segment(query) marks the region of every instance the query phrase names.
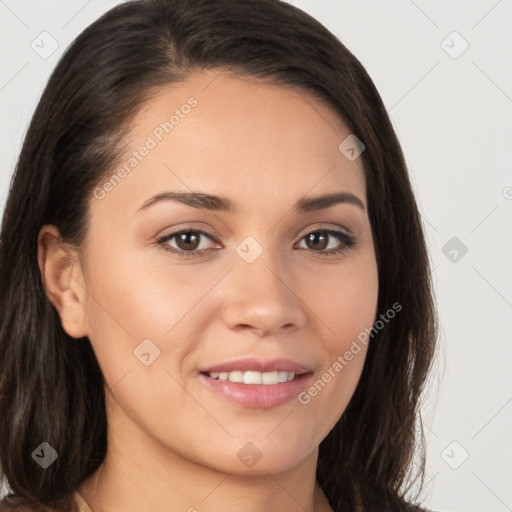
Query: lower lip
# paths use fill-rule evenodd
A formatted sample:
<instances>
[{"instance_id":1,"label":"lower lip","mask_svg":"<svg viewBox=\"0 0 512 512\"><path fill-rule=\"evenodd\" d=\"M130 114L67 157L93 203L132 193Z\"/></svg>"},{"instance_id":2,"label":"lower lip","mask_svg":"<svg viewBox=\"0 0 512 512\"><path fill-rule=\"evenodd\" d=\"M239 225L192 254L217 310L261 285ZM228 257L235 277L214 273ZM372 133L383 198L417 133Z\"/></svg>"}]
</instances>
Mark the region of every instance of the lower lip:
<instances>
[{"instance_id":1,"label":"lower lip","mask_svg":"<svg viewBox=\"0 0 512 512\"><path fill-rule=\"evenodd\" d=\"M200 380L216 392L223 396L227 399L243 407L256 408L271 408L279 406L297 397L307 386L313 374L309 373L298 376L295 380L271 385L261 385L238 383L214 379L204 374L199 374Z\"/></svg>"}]
</instances>

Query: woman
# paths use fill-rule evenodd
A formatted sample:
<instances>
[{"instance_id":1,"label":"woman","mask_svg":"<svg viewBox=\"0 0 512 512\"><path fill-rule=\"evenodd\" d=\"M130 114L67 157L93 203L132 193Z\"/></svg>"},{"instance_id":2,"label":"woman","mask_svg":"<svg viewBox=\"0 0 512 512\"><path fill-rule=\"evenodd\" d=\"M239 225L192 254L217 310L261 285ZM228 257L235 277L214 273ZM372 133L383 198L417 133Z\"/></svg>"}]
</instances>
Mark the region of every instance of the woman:
<instances>
[{"instance_id":1,"label":"woman","mask_svg":"<svg viewBox=\"0 0 512 512\"><path fill-rule=\"evenodd\" d=\"M435 352L437 324L422 226L400 147L378 93L359 61L322 25L296 7L276 0L144 0L122 3L87 28L67 50L47 84L24 141L3 218L0 249L1 321L0 344L0 456L2 471L12 491L0 510L160 511L169 510L405 511L413 509L407 486L423 478L423 464L415 475L410 470L416 444L423 448L423 433L416 429L420 396Z\"/></svg>"}]
</instances>

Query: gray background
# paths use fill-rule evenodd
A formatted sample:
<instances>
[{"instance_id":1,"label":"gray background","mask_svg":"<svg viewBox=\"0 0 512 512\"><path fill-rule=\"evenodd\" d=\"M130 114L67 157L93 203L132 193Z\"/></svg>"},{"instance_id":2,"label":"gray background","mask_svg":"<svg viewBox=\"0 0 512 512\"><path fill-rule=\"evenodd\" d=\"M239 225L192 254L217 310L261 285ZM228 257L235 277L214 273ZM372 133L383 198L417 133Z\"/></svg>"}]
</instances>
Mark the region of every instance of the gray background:
<instances>
[{"instance_id":1,"label":"gray background","mask_svg":"<svg viewBox=\"0 0 512 512\"><path fill-rule=\"evenodd\" d=\"M308 12L334 32L365 66L380 92L404 150L424 222L432 262L441 327L440 351L423 408L428 446L425 504L436 511L493 512L512 511L512 381L511 376L512 288L512 159L512 4L511 0L459 1L410 1L294 0L290 2ZM10 179L25 130L46 81L61 53L80 31L118 1L94 0L0 0L0 206L3 210Z\"/></svg>"}]
</instances>

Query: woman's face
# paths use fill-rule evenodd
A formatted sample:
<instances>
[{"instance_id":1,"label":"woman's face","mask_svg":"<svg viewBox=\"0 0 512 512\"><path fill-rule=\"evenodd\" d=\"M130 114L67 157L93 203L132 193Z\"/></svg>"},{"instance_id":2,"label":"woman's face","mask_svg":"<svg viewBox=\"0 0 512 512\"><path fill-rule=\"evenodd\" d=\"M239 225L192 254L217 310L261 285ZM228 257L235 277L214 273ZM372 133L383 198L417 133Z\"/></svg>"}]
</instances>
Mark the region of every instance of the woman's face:
<instances>
[{"instance_id":1,"label":"woman's face","mask_svg":"<svg viewBox=\"0 0 512 512\"><path fill-rule=\"evenodd\" d=\"M377 266L367 209L365 180L361 158L347 158L338 147L351 132L330 108L290 87L266 85L204 71L153 96L135 118L124 158L97 187L90 202L90 221L87 239L82 249L84 324L107 382L107 407L113 425L128 430L154 448L225 472L273 472L291 468L311 454L340 418L356 388L366 354L365 344L349 359L344 356L360 333L372 326L376 315L378 288ZM231 204L231 210L218 200L180 202L164 197L172 193L220 196ZM225 369L233 381L263 378L267 385L215 380L203 372ZM318 196L346 193L342 201L298 205ZM307 372L296 381L269 383L290 378L294 365ZM190 230L189 235L173 236L180 230ZM253 368L267 374L241 372Z\"/></svg>"}]
</instances>

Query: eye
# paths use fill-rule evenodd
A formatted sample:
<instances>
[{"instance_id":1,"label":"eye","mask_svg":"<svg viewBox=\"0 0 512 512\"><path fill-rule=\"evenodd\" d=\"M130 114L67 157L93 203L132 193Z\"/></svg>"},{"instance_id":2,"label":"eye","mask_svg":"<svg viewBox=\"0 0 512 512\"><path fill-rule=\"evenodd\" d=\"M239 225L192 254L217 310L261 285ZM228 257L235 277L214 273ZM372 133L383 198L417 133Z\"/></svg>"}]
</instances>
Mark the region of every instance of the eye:
<instances>
[{"instance_id":1,"label":"eye","mask_svg":"<svg viewBox=\"0 0 512 512\"><path fill-rule=\"evenodd\" d=\"M201 230L184 229L165 236L158 240L157 243L161 244L164 249L177 255L180 257L190 257L195 256L200 252L206 252L205 246L201 246L201 237L205 237L211 240L214 238L208 233ZM173 249L169 242L176 238L177 247Z\"/></svg>"},{"instance_id":2,"label":"eye","mask_svg":"<svg viewBox=\"0 0 512 512\"><path fill-rule=\"evenodd\" d=\"M201 239L202 237L214 240L213 236L205 231L194 229L184 229L167 235L156 241L166 250L183 258L199 256L211 250L204 246ZM355 237L345 232L331 229L319 229L310 232L303 236L300 241L304 240L306 244L305 248L317 253L324 255L332 255L345 252L355 245ZM332 240L339 241L332 246L331 245ZM175 243L174 247L171 243Z\"/></svg>"},{"instance_id":3,"label":"eye","mask_svg":"<svg viewBox=\"0 0 512 512\"><path fill-rule=\"evenodd\" d=\"M319 229L310 232L303 236L301 240L305 240L306 248L313 250L315 252L325 255L339 254L340 253L346 252L355 245L355 237L345 232L331 229ZM329 249L330 243L333 238L338 240L338 244L334 243Z\"/></svg>"}]
</instances>

